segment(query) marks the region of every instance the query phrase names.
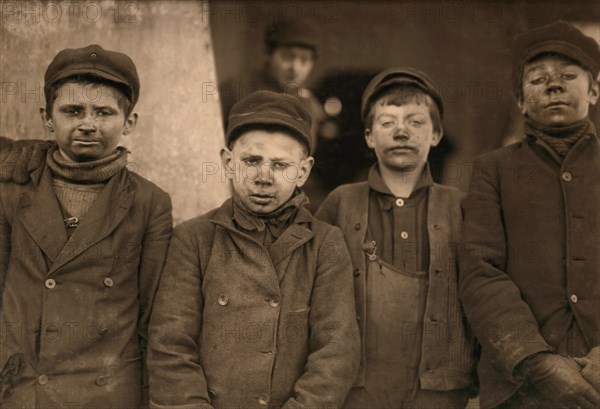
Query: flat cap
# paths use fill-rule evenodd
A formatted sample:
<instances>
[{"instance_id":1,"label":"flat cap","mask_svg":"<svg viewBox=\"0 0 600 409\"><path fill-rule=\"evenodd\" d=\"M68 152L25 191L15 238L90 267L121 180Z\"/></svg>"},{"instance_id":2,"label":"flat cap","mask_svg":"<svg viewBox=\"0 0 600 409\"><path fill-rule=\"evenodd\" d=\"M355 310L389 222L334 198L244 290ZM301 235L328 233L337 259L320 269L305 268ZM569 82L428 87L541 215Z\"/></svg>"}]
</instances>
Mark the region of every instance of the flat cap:
<instances>
[{"instance_id":1,"label":"flat cap","mask_svg":"<svg viewBox=\"0 0 600 409\"><path fill-rule=\"evenodd\" d=\"M44 89L45 95L48 96L48 91L51 85L60 80L75 75L89 75L124 85L130 91L128 96L134 105L139 98L140 84L136 68L130 57L122 53L103 49L100 45L94 44L82 48L72 49L65 49L59 52L47 68L44 79L45 80Z\"/></svg>"},{"instance_id":2,"label":"flat cap","mask_svg":"<svg viewBox=\"0 0 600 409\"><path fill-rule=\"evenodd\" d=\"M226 142L229 146L244 130L254 126L267 125L278 125L288 129L290 133L294 136L311 151L311 125L312 119L299 97L286 93L278 93L266 90L262 90L253 93L236 103L230 111L226 136Z\"/></svg>"},{"instance_id":3,"label":"flat cap","mask_svg":"<svg viewBox=\"0 0 600 409\"><path fill-rule=\"evenodd\" d=\"M397 86L414 86L420 89L432 98L438 107L440 113L440 117L443 118L443 104L442 99L436 89L435 83L429 76L422 72L413 68L407 67L401 67L399 68L391 68L383 71L374 77L367 86L362 96L361 111L362 120L365 125L367 124L367 119L372 103L385 91Z\"/></svg>"},{"instance_id":4,"label":"flat cap","mask_svg":"<svg viewBox=\"0 0 600 409\"><path fill-rule=\"evenodd\" d=\"M525 64L536 56L546 53L554 53L566 56L580 64L583 68L589 70L596 79L600 70L600 50L597 42L592 38L584 34L573 25L565 21L560 20L522 33L515 38L514 47L513 76L516 96L521 95L522 71Z\"/></svg>"},{"instance_id":5,"label":"flat cap","mask_svg":"<svg viewBox=\"0 0 600 409\"><path fill-rule=\"evenodd\" d=\"M268 49L272 50L277 47L285 45L292 46L298 46L310 48L317 54L320 45L319 36L316 28L311 24L305 21L299 20L293 21L278 21L268 26L265 33L265 41Z\"/></svg>"}]
</instances>

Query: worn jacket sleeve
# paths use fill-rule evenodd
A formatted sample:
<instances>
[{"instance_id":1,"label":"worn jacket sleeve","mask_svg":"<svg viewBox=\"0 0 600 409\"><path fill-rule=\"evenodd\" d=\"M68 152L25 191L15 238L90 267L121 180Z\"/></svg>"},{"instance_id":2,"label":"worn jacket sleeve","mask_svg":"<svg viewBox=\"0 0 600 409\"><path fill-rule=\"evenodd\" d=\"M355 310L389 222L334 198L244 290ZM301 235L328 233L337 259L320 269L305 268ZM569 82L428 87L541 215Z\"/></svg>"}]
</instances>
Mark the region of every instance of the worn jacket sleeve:
<instances>
[{"instance_id":1,"label":"worn jacket sleeve","mask_svg":"<svg viewBox=\"0 0 600 409\"><path fill-rule=\"evenodd\" d=\"M501 176L499 171L500 161L478 159L475 163L469 194L463 203L464 219L460 263L460 293L465 312L470 324L484 351L487 349L491 356L507 379L511 378L517 365L526 357L537 352L551 349L540 334L538 324L529 307L523 300L519 289L506 271L508 249L500 193Z\"/></svg>"},{"instance_id":2,"label":"worn jacket sleeve","mask_svg":"<svg viewBox=\"0 0 600 409\"><path fill-rule=\"evenodd\" d=\"M337 227L331 227L319 252L316 277L313 289L309 319L310 330L309 353L304 373L297 381L294 388L296 396L288 400L284 406L285 409L298 408L307 408L340 407L352 385L358 372L360 357L360 340L355 311L351 262L342 233Z\"/></svg>"},{"instance_id":3,"label":"worn jacket sleeve","mask_svg":"<svg viewBox=\"0 0 600 409\"><path fill-rule=\"evenodd\" d=\"M199 248L194 236L183 223L175 228L154 305L149 332L150 338L148 363L150 386L150 408L159 409L173 408L182 409L208 409L213 407L209 403L206 380L199 362L199 341L202 322L203 299Z\"/></svg>"},{"instance_id":4,"label":"worn jacket sleeve","mask_svg":"<svg viewBox=\"0 0 600 409\"><path fill-rule=\"evenodd\" d=\"M172 207L169 195L163 192L153 195L150 215L148 221L148 226L143 239L141 252L139 276L139 301L140 309L138 327L138 334L142 348L143 362L146 362L148 339L148 325L155 296L161 274L165 261L172 232ZM144 366L143 381L143 404L148 405L148 384L146 368Z\"/></svg>"}]
</instances>

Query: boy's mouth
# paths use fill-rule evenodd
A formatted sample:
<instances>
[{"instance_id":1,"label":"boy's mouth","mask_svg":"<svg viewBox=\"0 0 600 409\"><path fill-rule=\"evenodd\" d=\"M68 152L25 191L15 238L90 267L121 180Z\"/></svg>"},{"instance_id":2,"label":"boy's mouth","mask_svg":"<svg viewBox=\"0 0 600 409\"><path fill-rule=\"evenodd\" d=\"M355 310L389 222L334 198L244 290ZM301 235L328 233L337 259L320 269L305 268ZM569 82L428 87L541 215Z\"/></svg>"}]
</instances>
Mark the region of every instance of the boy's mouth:
<instances>
[{"instance_id":1,"label":"boy's mouth","mask_svg":"<svg viewBox=\"0 0 600 409\"><path fill-rule=\"evenodd\" d=\"M549 103L548 103L545 108L551 109L553 108L557 108L564 107L570 105L566 102L562 101L553 101Z\"/></svg>"},{"instance_id":2,"label":"boy's mouth","mask_svg":"<svg viewBox=\"0 0 600 409\"><path fill-rule=\"evenodd\" d=\"M251 194L250 197L255 203L262 204L267 204L271 202L274 198L274 195L258 194Z\"/></svg>"}]
</instances>

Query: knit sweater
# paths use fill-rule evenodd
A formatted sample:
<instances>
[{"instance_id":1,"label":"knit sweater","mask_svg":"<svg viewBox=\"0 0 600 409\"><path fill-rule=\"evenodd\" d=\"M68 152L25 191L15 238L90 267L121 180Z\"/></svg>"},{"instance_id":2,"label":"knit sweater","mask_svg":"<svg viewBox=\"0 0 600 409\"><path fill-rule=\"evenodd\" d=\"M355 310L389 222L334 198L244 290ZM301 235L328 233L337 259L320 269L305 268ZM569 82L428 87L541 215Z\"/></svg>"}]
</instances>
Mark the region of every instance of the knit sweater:
<instances>
[{"instance_id":1,"label":"knit sweater","mask_svg":"<svg viewBox=\"0 0 600 409\"><path fill-rule=\"evenodd\" d=\"M85 216L108 181L113 176L126 165L128 152L125 148L119 147L116 152L104 158L95 161L85 162L75 162L69 161L63 157L55 145L47 153L47 163L53 175L53 188L60 204L67 218L77 218L76 223Z\"/></svg>"}]
</instances>

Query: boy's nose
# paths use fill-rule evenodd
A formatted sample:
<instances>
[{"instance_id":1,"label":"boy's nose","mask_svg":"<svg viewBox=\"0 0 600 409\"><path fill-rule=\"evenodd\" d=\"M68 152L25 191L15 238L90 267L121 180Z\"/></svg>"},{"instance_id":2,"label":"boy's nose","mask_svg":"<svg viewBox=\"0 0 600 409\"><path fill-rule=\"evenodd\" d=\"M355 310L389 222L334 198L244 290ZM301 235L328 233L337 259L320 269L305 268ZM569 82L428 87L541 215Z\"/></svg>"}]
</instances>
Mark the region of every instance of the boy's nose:
<instances>
[{"instance_id":1,"label":"boy's nose","mask_svg":"<svg viewBox=\"0 0 600 409\"><path fill-rule=\"evenodd\" d=\"M546 87L546 92L550 93L553 92L563 92L564 90L564 84L562 80L557 76L551 76L548 80Z\"/></svg>"},{"instance_id":2,"label":"boy's nose","mask_svg":"<svg viewBox=\"0 0 600 409\"><path fill-rule=\"evenodd\" d=\"M263 165L258 168L258 172L256 180L256 183L264 185L265 184L271 184L273 179L273 172L270 166L266 165L266 166Z\"/></svg>"}]
</instances>

